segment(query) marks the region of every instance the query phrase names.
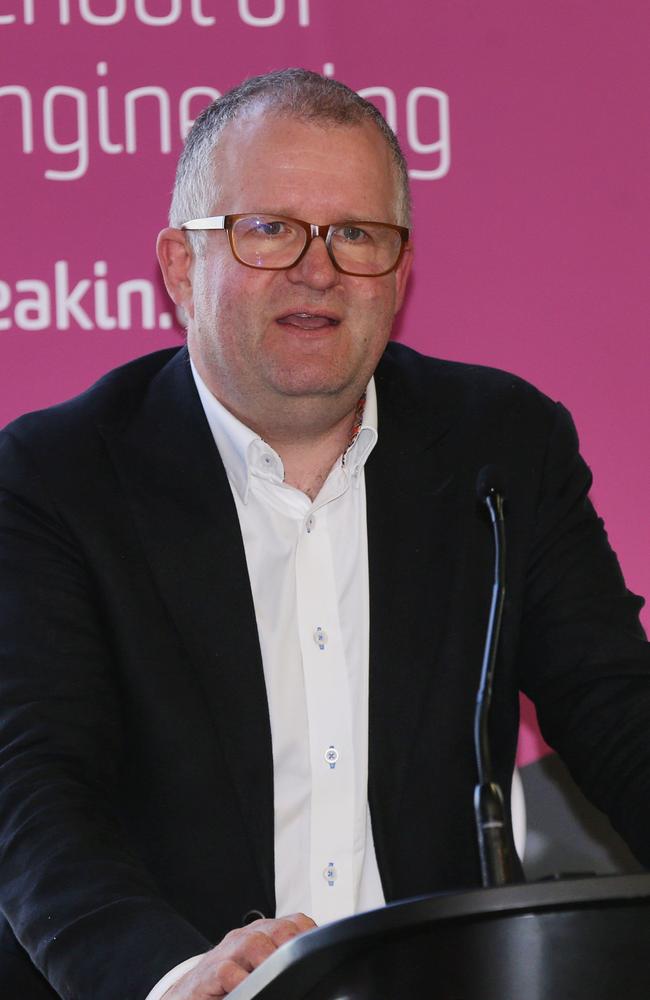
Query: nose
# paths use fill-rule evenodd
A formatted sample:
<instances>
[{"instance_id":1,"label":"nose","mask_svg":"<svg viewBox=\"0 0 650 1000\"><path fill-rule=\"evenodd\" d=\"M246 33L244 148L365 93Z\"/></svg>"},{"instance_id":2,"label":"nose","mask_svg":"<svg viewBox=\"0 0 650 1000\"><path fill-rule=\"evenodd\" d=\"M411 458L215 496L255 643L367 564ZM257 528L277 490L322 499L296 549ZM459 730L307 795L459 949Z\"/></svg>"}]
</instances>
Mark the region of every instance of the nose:
<instances>
[{"instance_id":1,"label":"nose","mask_svg":"<svg viewBox=\"0 0 650 1000\"><path fill-rule=\"evenodd\" d=\"M286 272L288 278L292 283L305 284L320 290L326 290L339 282L340 276L333 264L324 241L321 237L314 237L311 242L306 252L300 261Z\"/></svg>"}]
</instances>

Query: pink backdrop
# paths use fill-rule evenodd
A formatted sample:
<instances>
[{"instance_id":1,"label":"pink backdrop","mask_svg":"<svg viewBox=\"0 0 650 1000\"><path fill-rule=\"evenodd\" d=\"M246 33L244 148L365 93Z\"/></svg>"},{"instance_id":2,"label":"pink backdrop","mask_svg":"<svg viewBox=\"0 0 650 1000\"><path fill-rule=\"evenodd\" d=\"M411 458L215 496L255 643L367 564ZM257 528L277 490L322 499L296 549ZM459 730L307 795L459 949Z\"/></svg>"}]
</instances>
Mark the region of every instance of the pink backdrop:
<instances>
[{"instance_id":1,"label":"pink backdrop","mask_svg":"<svg viewBox=\"0 0 650 1000\"><path fill-rule=\"evenodd\" d=\"M0 0L0 104L3 252L0 264L1 424L24 411L67 398L116 363L181 340L156 274L153 237L163 225L183 127L211 97L249 75L296 63L335 75L376 101L398 130L413 176L417 264L397 336L426 353L506 367L528 378L573 410L585 454L596 475L594 494L633 590L650 594L649 462L648 262L650 143L648 115L648 0L501 0L482 4L467 0L129 0ZM520 758L525 763L541 752L527 713Z\"/></svg>"}]
</instances>

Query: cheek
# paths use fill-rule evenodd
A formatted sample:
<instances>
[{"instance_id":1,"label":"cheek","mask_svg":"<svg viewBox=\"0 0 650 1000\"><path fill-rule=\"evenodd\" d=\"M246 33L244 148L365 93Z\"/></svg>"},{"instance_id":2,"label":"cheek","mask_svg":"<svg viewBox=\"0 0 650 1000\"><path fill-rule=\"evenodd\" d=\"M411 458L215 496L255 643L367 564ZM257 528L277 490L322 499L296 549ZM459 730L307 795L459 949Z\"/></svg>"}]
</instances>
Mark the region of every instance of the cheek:
<instances>
[{"instance_id":1,"label":"cheek","mask_svg":"<svg viewBox=\"0 0 650 1000\"><path fill-rule=\"evenodd\" d=\"M359 327L362 332L362 338L363 348L371 368L375 366L381 356L390 337L396 311L396 305L395 286L393 280L377 279L376 286L367 294L360 308Z\"/></svg>"},{"instance_id":2,"label":"cheek","mask_svg":"<svg viewBox=\"0 0 650 1000\"><path fill-rule=\"evenodd\" d=\"M378 319L390 322L396 311L396 293L393 275L388 275L383 278L368 280L368 284L363 288L360 297L360 309L366 316L369 324L376 324Z\"/></svg>"},{"instance_id":3,"label":"cheek","mask_svg":"<svg viewBox=\"0 0 650 1000\"><path fill-rule=\"evenodd\" d=\"M269 311L265 304L268 300L268 278L240 265L231 266L225 261L202 271L199 293L196 298L196 327L200 337L214 359L222 363L230 362L250 363L257 353L264 335L265 318Z\"/></svg>"},{"instance_id":4,"label":"cheek","mask_svg":"<svg viewBox=\"0 0 650 1000\"><path fill-rule=\"evenodd\" d=\"M206 331L229 326L228 317L237 307L241 294L222 265L215 261L210 267L204 266L197 275L197 282L195 292L195 307L198 324Z\"/></svg>"}]
</instances>

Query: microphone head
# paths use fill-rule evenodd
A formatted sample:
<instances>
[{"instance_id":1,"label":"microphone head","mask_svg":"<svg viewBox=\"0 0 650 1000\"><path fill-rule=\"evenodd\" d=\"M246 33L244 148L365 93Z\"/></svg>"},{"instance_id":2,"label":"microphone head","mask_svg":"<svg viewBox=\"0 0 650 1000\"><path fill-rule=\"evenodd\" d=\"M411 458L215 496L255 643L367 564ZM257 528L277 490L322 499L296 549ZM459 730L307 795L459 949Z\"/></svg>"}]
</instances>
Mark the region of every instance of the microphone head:
<instances>
[{"instance_id":1,"label":"microphone head","mask_svg":"<svg viewBox=\"0 0 650 1000\"><path fill-rule=\"evenodd\" d=\"M489 464L481 468L477 477L476 488L477 495L480 502L485 502L488 497L498 494L503 500L505 496L505 480L501 469L497 466L493 464Z\"/></svg>"}]
</instances>

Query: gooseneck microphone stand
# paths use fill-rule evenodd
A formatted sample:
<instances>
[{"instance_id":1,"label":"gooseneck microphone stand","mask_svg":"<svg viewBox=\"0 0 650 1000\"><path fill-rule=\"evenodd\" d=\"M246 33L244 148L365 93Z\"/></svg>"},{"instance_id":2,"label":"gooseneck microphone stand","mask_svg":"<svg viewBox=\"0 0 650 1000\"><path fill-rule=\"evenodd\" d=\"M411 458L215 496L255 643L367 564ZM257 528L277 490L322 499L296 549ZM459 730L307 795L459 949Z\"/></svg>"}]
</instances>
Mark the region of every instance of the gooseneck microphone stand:
<instances>
[{"instance_id":1,"label":"gooseneck microphone stand","mask_svg":"<svg viewBox=\"0 0 650 1000\"><path fill-rule=\"evenodd\" d=\"M520 872L514 861L511 843L506 823L503 793L498 783L494 780L488 730L489 713L491 702L495 667L506 591L505 584L505 552L504 491L500 472L495 466L486 466L479 474L477 482L478 499L487 506L492 524L495 553L494 577L490 610L474 719L474 741L478 780L474 793L474 808L482 881L484 887L500 886L520 881Z\"/></svg>"}]
</instances>

